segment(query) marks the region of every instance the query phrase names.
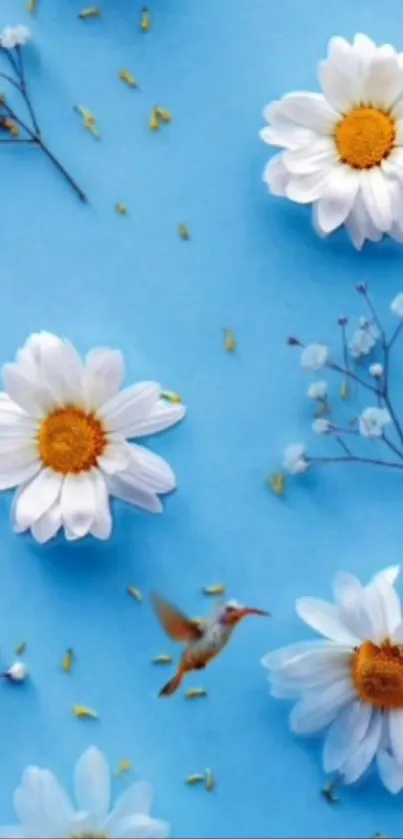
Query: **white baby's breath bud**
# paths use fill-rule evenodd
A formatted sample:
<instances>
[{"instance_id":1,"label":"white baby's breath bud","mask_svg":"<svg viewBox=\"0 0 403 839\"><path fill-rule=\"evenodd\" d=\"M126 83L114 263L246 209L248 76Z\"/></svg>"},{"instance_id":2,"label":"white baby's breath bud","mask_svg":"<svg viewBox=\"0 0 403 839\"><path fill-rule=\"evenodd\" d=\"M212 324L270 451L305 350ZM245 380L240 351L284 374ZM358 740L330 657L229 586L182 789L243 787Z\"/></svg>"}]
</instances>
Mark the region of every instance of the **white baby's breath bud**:
<instances>
[{"instance_id":1,"label":"white baby's breath bud","mask_svg":"<svg viewBox=\"0 0 403 839\"><path fill-rule=\"evenodd\" d=\"M326 381L317 381L311 383L307 389L307 393L308 397L314 400L323 400L327 395L328 389L328 385Z\"/></svg>"},{"instance_id":2,"label":"white baby's breath bud","mask_svg":"<svg viewBox=\"0 0 403 839\"><path fill-rule=\"evenodd\" d=\"M316 418L312 424L312 428L315 433L319 435L325 435L329 433L332 427L331 423L328 419L322 418Z\"/></svg>"},{"instance_id":3,"label":"white baby's breath bud","mask_svg":"<svg viewBox=\"0 0 403 839\"><path fill-rule=\"evenodd\" d=\"M387 409L376 407L369 407L364 409L359 418L359 430L361 435L368 438L378 438L382 437L384 428L391 423L391 417L389 412Z\"/></svg>"},{"instance_id":4,"label":"white baby's breath bud","mask_svg":"<svg viewBox=\"0 0 403 839\"><path fill-rule=\"evenodd\" d=\"M285 470L291 474L301 474L307 471L309 464L306 458L306 447L300 443L296 443L288 446L284 452L283 463Z\"/></svg>"},{"instance_id":5,"label":"white baby's breath bud","mask_svg":"<svg viewBox=\"0 0 403 839\"><path fill-rule=\"evenodd\" d=\"M310 344L305 347L302 352L300 361L302 369L315 371L321 369L327 362L329 358L329 350L327 346L322 344Z\"/></svg>"},{"instance_id":6,"label":"white baby's breath bud","mask_svg":"<svg viewBox=\"0 0 403 839\"><path fill-rule=\"evenodd\" d=\"M18 25L13 27L9 26L3 29L0 34L0 45L5 49L13 49L16 47L20 47L25 45L31 36L30 30L25 25Z\"/></svg>"},{"instance_id":7,"label":"white baby's breath bud","mask_svg":"<svg viewBox=\"0 0 403 839\"><path fill-rule=\"evenodd\" d=\"M11 666L4 675L11 681L16 682L20 682L25 681L28 675L28 671L26 665L20 661L15 661Z\"/></svg>"},{"instance_id":8,"label":"white baby's breath bud","mask_svg":"<svg viewBox=\"0 0 403 839\"><path fill-rule=\"evenodd\" d=\"M393 300L391 304L391 310L393 314L400 318L403 318L403 293L399 293Z\"/></svg>"},{"instance_id":9,"label":"white baby's breath bud","mask_svg":"<svg viewBox=\"0 0 403 839\"><path fill-rule=\"evenodd\" d=\"M381 378L383 374L384 370L383 364L379 363L374 363L369 366L369 372L372 377L377 378Z\"/></svg>"}]
</instances>

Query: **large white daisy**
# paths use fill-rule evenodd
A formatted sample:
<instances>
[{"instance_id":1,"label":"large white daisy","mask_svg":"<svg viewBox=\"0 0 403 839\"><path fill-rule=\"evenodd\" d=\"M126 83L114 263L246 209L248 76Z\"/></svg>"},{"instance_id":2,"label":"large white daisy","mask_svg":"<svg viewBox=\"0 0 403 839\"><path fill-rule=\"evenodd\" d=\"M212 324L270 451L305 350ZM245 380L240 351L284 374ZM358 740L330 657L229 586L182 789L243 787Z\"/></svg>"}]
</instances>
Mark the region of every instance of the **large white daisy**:
<instances>
[{"instance_id":1,"label":"large white daisy","mask_svg":"<svg viewBox=\"0 0 403 839\"><path fill-rule=\"evenodd\" d=\"M186 414L183 405L166 403L161 397L161 386L154 382L145 382L120 390L124 376L124 363L121 351L99 348L88 353L83 364L72 344L53 335L43 332L31 335L13 363L5 364L2 369L5 393L0 394L0 490L19 487L14 500L13 515L15 529L20 533L30 528L35 539L42 543L53 537L63 525L67 539L77 539L89 534L106 540L111 534L112 522L109 500L110 494L150 512L157 513L163 510L159 496L176 488L176 478L170 466L157 454L126 440L151 435L176 423Z\"/></svg>"},{"instance_id":2,"label":"large white daisy","mask_svg":"<svg viewBox=\"0 0 403 839\"><path fill-rule=\"evenodd\" d=\"M14 808L20 824L0 827L0 836L6 839L166 839L170 832L168 823L150 817L153 795L152 787L145 783L134 783L118 799L115 806L111 811L111 783L109 767L102 753L94 747L89 747L77 763L74 775L74 785L77 810L73 805L69 797L51 772L34 766L28 767L22 775L21 783L14 795Z\"/></svg>"},{"instance_id":3,"label":"large white daisy","mask_svg":"<svg viewBox=\"0 0 403 839\"><path fill-rule=\"evenodd\" d=\"M390 792L396 793L403 789L403 625L400 601L394 586L400 568L394 567L381 572L365 587L352 575L339 572L334 581L335 604L309 597L298 600L296 606L298 616L327 640L304 642L269 653L261 662L268 669L272 695L278 698L299 699L291 712L290 725L293 732L303 735L316 733L326 729L323 758L325 772L338 772L345 784L356 782L376 760L381 779Z\"/></svg>"},{"instance_id":4,"label":"large white daisy","mask_svg":"<svg viewBox=\"0 0 403 839\"><path fill-rule=\"evenodd\" d=\"M366 240L379 241L385 233L403 242L403 53L397 53L391 45L376 46L366 35L357 34L351 44L341 37L330 39L327 59L319 64L319 77L322 93L294 92L264 108L264 117L270 125L261 131L261 138L269 144L285 150L270 160L264 172L264 179L273 194L286 197L300 204L314 204L314 223L320 234L327 235L345 222L355 246L360 249Z\"/></svg>"}]
</instances>

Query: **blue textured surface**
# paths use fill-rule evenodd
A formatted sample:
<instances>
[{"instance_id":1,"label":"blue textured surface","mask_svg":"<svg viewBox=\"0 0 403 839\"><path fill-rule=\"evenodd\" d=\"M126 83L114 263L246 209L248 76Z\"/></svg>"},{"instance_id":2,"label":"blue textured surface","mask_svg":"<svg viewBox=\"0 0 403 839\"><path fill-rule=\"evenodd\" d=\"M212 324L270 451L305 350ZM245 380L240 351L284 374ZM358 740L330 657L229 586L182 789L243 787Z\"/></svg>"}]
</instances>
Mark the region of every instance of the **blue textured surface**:
<instances>
[{"instance_id":1,"label":"blue textured surface","mask_svg":"<svg viewBox=\"0 0 403 839\"><path fill-rule=\"evenodd\" d=\"M112 543L41 547L10 533L8 496L0 497L1 568L0 572L1 666L10 664L16 642L27 638L31 683L17 689L1 684L0 823L12 820L12 793L27 762L51 767L69 784L74 761L91 741L105 749L113 765L130 756L139 777L151 779L158 792L157 814L171 821L174 837L367 837L379 830L391 837L403 834L403 806L381 789L376 778L343 793L343 805L330 809L318 794L323 783L319 748L289 735L285 705L269 699L259 659L269 648L308 636L293 614L294 599L301 594L328 596L334 570L345 567L367 579L375 570L402 558L402 478L398 475L338 469L293 486L285 503L268 493L264 483L285 443L304 436L309 422L297 360L284 341L290 332L312 339L336 338L335 317L346 310L361 314L352 286L368 279L380 309L402 288L403 250L390 243L355 253L342 233L326 244L313 236L308 212L268 197L260 180L268 149L257 139L263 104L291 89L316 89L315 67L331 35L362 31L403 48L403 8L400 1L324 0L152 0L153 30L148 36L137 31L141 0L104 0L102 20L83 23L76 19L81 0L40 0L37 18L28 20L22 0L1 0L1 23L32 23L36 44L26 53L33 94L47 140L88 192L92 205L83 208L39 151L0 148L2 203L1 265L3 289L0 341L0 359L10 359L29 332L42 327L68 336L82 351L99 344L120 346L126 354L128 382L150 376L181 392L190 408L187 422L150 443L177 469L181 491L167 500L165 517L153 518L118 505ZM271 624L253 620L243 626L225 656L202 676L209 700L187 704L181 695L162 703L155 697L168 672L151 666L152 655L170 650L146 600L140 607L124 593L128 585L160 590L196 615L210 606L200 594L202 585L225 580L232 596L273 611ZM184 777L208 766L213 767L219 783L215 794L184 787ZM99 144L83 131L71 105L84 104L96 113L104 137ZM156 100L174 112L174 123L153 136L147 128L148 115ZM88 724L73 719L70 707L78 701L98 708L102 721ZM222 327L233 326L240 344L236 357L223 353ZM77 652L77 665L71 677L59 672L63 650L71 645ZM116 76L122 66L135 72L142 90L129 91ZM176 232L181 220L190 226L192 242L181 242ZM130 215L123 219L113 212L116 201L128 203ZM393 371L398 392L403 365Z\"/></svg>"}]
</instances>

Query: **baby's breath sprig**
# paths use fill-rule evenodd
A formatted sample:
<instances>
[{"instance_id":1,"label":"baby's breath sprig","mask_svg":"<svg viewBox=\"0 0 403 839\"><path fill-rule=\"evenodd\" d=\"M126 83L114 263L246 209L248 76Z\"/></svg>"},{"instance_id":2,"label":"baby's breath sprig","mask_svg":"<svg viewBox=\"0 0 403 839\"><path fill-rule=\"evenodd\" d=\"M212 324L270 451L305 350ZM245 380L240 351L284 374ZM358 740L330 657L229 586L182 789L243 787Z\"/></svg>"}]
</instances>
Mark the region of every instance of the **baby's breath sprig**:
<instances>
[{"instance_id":1,"label":"baby's breath sprig","mask_svg":"<svg viewBox=\"0 0 403 839\"><path fill-rule=\"evenodd\" d=\"M8 72L0 72L0 80L7 82L11 87L18 92L27 110L30 124L23 119L7 99L5 94L0 91L0 129L6 136L0 137L0 143L5 145L12 144L31 145L41 149L70 185L82 202L86 202L87 198L84 192L49 148L43 137L33 105L27 82L23 57L23 50L30 38L30 32L27 27L19 25L14 27L6 27L0 34L0 55L8 63Z\"/></svg>"},{"instance_id":2,"label":"baby's breath sprig","mask_svg":"<svg viewBox=\"0 0 403 839\"><path fill-rule=\"evenodd\" d=\"M391 303L391 312L399 320L389 336L381 321L366 285L361 283L355 288L364 301L367 309L367 316L360 319L358 326L349 339L348 330L349 322L346 316L339 317L337 322L340 329L342 361L336 360L326 344L318 343L305 344L297 337L290 337L287 344L301 350L300 363L303 370L313 373L327 370L341 377L340 397L346 404L352 395L366 394L367 404L356 416L338 418L333 399L329 400L329 383L325 379L312 381L307 390L307 395L316 405L312 426L315 435L332 439L340 453L323 456L309 455L305 443L295 443L284 449L283 470L270 476L268 484L277 495L284 495L286 474L301 474L316 466L341 463L355 463L403 470L403 419L399 418L391 396L390 373L391 353L403 329L403 293L397 295ZM360 442L369 442L378 446L376 454L357 451ZM339 409L345 416L345 406L343 411L339 402Z\"/></svg>"}]
</instances>

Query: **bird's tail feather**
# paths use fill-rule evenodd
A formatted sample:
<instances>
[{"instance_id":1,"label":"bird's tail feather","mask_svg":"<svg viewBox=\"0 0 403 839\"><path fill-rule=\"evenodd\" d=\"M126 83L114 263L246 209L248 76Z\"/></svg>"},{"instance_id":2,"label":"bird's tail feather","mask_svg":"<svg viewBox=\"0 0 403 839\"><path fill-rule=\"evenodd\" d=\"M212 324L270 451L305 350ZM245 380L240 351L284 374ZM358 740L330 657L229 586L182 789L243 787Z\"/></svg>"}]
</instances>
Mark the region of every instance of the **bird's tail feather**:
<instances>
[{"instance_id":1,"label":"bird's tail feather","mask_svg":"<svg viewBox=\"0 0 403 839\"><path fill-rule=\"evenodd\" d=\"M176 692L179 687L181 683L184 675L180 672L178 672L161 690L159 694L160 697L166 697L170 696Z\"/></svg>"}]
</instances>

